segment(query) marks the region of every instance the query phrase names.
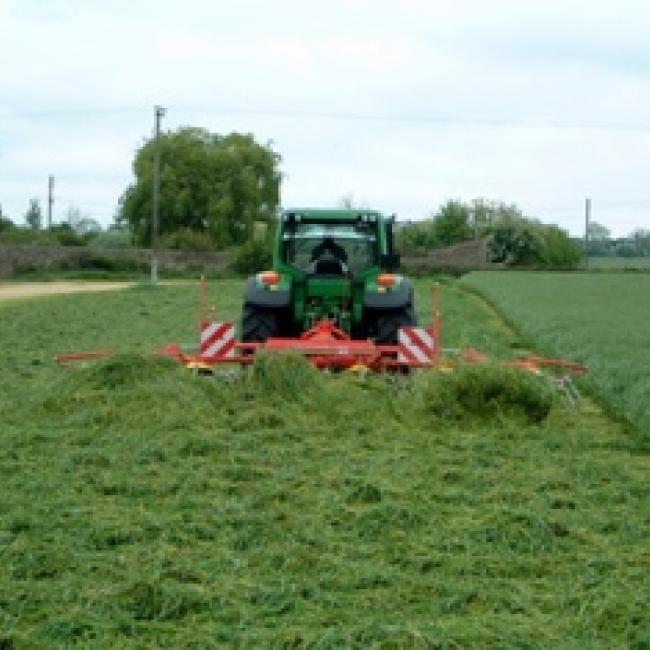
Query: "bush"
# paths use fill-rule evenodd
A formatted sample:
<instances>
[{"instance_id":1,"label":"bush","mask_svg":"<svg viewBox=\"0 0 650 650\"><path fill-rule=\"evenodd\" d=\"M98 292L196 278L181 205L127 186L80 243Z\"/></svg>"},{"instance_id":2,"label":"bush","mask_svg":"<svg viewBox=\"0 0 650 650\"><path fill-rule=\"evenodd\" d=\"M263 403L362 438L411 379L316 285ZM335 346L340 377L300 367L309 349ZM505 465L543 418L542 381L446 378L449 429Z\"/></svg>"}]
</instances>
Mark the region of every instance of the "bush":
<instances>
[{"instance_id":1,"label":"bush","mask_svg":"<svg viewBox=\"0 0 650 650\"><path fill-rule=\"evenodd\" d=\"M8 218L1 216L0 217L0 233L4 232L9 231L15 228L15 226L12 220Z\"/></svg>"},{"instance_id":2,"label":"bush","mask_svg":"<svg viewBox=\"0 0 650 650\"><path fill-rule=\"evenodd\" d=\"M533 224L522 222L521 223L503 224L492 227L490 231L491 237L489 247L489 257L491 262L504 263L514 266L520 265L534 265L539 263L542 244L538 230Z\"/></svg>"},{"instance_id":3,"label":"bush","mask_svg":"<svg viewBox=\"0 0 650 650\"><path fill-rule=\"evenodd\" d=\"M110 248L114 249L121 248L128 248L132 246L132 236L130 230L127 228L108 228L110 229L93 234L89 241L92 245L103 248Z\"/></svg>"},{"instance_id":4,"label":"bush","mask_svg":"<svg viewBox=\"0 0 650 650\"><path fill-rule=\"evenodd\" d=\"M404 255L412 255L423 254L435 247L437 243L431 220L427 219L422 222L404 225L395 230L395 244L400 253Z\"/></svg>"},{"instance_id":5,"label":"bush","mask_svg":"<svg viewBox=\"0 0 650 650\"><path fill-rule=\"evenodd\" d=\"M194 230L189 228L182 228L171 233L166 234L161 238L160 243L162 248L191 251L211 251L215 248L208 233L203 231Z\"/></svg>"},{"instance_id":6,"label":"bush","mask_svg":"<svg viewBox=\"0 0 650 650\"><path fill-rule=\"evenodd\" d=\"M502 262L512 266L524 266L551 269L573 269L577 267L582 257L582 252L580 246L570 238L566 232L554 225L546 225L527 220L516 223L499 224L489 229L490 235L489 256L491 262Z\"/></svg>"},{"instance_id":7,"label":"bush","mask_svg":"<svg viewBox=\"0 0 650 650\"><path fill-rule=\"evenodd\" d=\"M559 269L573 269L578 266L582 258L583 253L582 248L577 242L569 238L566 232L555 226L545 226L542 232L542 238L543 244L541 252L541 260L544 266L548 268Z\"/></svg>"},{"instance_id":8,"label":"bush","mask_svg":"<svg viewBox=\"0 0 650 650\"><path fill-rule=\"evenodd\" d=\"M58 243L63 246L82 246L87 244L87 238L76 232L68 223L64 224L52 226L48 231L55 236Z\"/></svg>"},{"instance_id":9,"label":"bush","mask_svg":"<svg viewBox=\"0 0 650 650\"><path fill-rule=\"evenodd\" d=\"M53 269L65 271L72 270L120 271L129 272L137 272L146 271L149 267L149 263L124 256L109 256L98 252L88 251L80 251L79 253L59 262Z\"/></svg>"},{"instance_id":10,"label":"bush","mask_svg":"<svg viewBox=\"0 0 650 650\"><path fill-rule=\"evenodd\" d=\"M250 240L238 249L233 266L237 272L245 274L255 273L268 268L272 265L272 255L270 243L262 241Z\"/></svg>"},{"instance_id":11,"label":"bush","mask_svg":"<svg viewBox=\"0 0 650 650\"><path fill-rule=\"evenodd\" d=\"M432 226L433 230L433 238L438 246L448 246L469 239L474 235L470 225L471 211L470 207L459 201L451 200L441 206L434 218Z\"/></svg>"},{"instance_id":12,"label":"bush","mask_svg":"<svg viewBox=\"0 0 650 650\"><path fill-rule=\"evenodd\" d=\"M21 227L10 227L0 231L0 242L8 244L29 244L45 246L83 246L87 244L90 236L79 234L67 224L52 225L49 229L38 230Z\"/></svg>"},{"instance_id":13,"label":"bush","mask_svg":"<svg viewBox=\"0 0 650 650\"><path fill-rule=\"evenodd\" d=\"M0 233L0 243L9 244L29 244L46 246L59 245L59 241L55 234L46 230L34 230L30 228L19 227L15 227L5 230Z\"/></svg>"}]
</instances>

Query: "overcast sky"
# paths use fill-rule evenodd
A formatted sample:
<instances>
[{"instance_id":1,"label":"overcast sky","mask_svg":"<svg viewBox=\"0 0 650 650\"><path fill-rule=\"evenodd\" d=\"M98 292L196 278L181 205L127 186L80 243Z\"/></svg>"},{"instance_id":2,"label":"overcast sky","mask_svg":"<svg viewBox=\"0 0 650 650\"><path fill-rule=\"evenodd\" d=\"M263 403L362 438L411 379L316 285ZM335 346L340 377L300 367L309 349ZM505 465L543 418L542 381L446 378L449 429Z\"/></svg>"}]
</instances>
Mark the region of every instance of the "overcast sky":
<instances>
[{"instance_id":1,"label":"overcast sky","mask_svg":"<svg viewBox=\"0 0 650 650\"><path fill-rule=\"evenodd\" d=\"M63 220L70 204L106 224L111 223L119 197L131 180L131 164L135 150L151 132L154 103L168 107L164 129L196 124L217 132L250 131L261 141L271 140L283 159L282 205L329 206L351 193L358 202L411 220L427 216L445 199L483 197L517 203L525 212L579 233L583 225L584 197L593 198L593 218L622 236L636 227L650 228L650 2L638 0L454 1L415 0L241 1L0 0L0 203L5 213L20 222L31 196L45 202L48 173L56 176L54 221Z\"/></svg>"}]
</instances>

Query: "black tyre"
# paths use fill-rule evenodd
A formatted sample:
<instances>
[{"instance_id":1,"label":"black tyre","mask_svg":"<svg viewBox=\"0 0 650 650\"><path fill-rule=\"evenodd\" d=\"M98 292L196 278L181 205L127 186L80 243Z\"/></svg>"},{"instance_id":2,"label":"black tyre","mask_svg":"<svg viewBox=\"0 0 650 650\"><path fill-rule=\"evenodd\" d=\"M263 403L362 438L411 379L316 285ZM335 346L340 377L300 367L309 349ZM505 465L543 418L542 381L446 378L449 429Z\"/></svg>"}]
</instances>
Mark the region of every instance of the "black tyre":
<instances>
[{"instance_id":1,"label":"black tyre","mask_svg":"<svg viewBox=\"0 0 650 650\"><path fill-rule=\"evenodd\" d=\"M394 345L398 343L398 335L400 327L417 325L417 319L414 310L412 306L408 306L398 310L388 312L379 316L377 320L377 331L375 341L377 344L390 345Z\"/></svg>"},{"instance_id":2,"label":"black tyre","mask_svg":"<svg viewBox=\"0 0 650 650\"><path fill-rule=\"evenodd\" d=\"M269 338L274 337L279 335L279 321L278 316L274 311L258 307L250 304L245 304L242 319L242 342L264 342Z\"/></svg>"}]
</instances>

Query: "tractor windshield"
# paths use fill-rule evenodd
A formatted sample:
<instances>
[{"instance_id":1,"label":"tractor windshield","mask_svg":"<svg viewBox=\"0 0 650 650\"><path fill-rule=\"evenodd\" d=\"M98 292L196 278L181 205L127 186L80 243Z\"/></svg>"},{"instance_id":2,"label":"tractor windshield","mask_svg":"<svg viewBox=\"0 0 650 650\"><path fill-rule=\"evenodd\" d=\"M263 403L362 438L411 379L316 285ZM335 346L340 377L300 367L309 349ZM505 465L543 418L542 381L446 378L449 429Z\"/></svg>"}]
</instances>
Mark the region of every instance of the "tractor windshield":
<instances>
[{"instance_id":1,"label":"tractor windshield","mask_svg":"<svg viewBox=\"0 0 650 650\"><path fill-rule=\"evenodd\" d=\"M334 223L330 224L296 223L284 232L283 238L285 261L301 270L309 273L342 274L360 271L377 263L376 225L366 223Z\"/></svg>"}]
</instances>

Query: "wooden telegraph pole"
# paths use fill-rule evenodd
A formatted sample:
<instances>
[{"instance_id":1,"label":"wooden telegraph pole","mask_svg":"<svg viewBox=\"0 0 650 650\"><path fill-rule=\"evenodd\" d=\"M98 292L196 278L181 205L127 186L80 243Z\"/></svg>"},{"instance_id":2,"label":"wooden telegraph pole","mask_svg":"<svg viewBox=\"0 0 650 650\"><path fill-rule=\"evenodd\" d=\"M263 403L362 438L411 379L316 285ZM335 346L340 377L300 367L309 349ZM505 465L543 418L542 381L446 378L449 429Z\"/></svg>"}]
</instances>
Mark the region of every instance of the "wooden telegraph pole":
<instances>
[{"instance_id":1,"label":"wooden telegraph pole","mask_svg":"<svg viewBox=\"0 0 650 650\"><path fill-rule=\"evenodd\" d=\"M589 226L591 218L591 198L587 197L585 200L585 223L584 244L584 248L585 268L589 268Z\"/></svg>"},{"instance_id":2,"label":"wooden telegraph pole","mask_svg":"<svg viewBox=\"0 0 650 650\"><path fill-rule=\"evenodd\" d=\"M157 284L158 274L157 245L158 223L159 219L160 187L160 134L161 120L165 113L165 109L157 104L154 108L155 123L154 130L154 159L153 182L153 208L152 221L151 244L151 282L153 285Z\"/></svg>"},{"instance_id":3,"label":"wooden telegraph pole","mask_svg":"<svg viewBox=\"0 0 650 650\"><path fill-rule=\"evenodd\" d=\"M47 213L47 220L46 222L48 231L52 225L52 212L54 200L53 192L54 188L54 176L49 174L48 181L48 190Z\"/></svg>"}]
</instances>

